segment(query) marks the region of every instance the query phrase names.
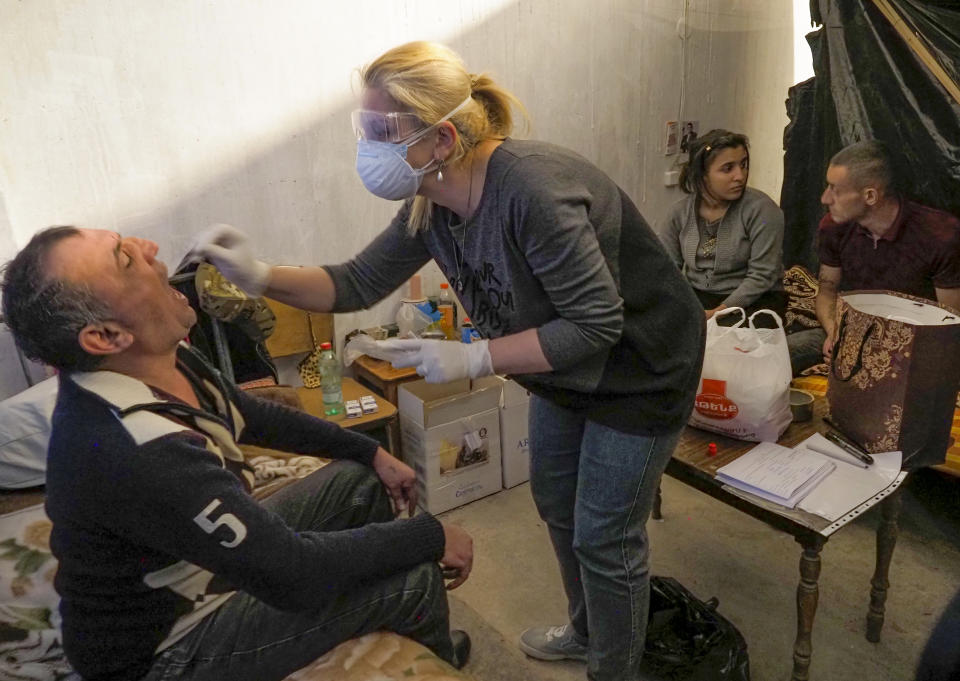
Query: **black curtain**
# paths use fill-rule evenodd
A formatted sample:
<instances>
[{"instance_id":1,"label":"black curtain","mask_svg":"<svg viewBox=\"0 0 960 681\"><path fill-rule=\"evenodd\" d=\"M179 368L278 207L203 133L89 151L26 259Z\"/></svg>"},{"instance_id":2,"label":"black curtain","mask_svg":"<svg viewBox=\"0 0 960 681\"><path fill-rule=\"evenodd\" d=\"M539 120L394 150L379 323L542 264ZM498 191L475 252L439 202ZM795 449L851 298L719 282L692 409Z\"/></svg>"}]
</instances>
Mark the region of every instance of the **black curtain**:
<instances>
[{"instance_id":1,"label":"black curtain","mask_svg":"<svg viewBox=\"0 0 960 681\"><path fill-rule=\"evenodd\" d=\"M830 156L847 145L867 138L886 141L894 154L903 193L922 203L960 215L960 106L871 0L811 0L811 18L822 27L806 36L812 51L815 77L790 88L787 109L790 120L784 135L785 165L781 204L786 218L784 265L802 264L815 272L817 264L815 242L817 224L825 212L819 201ZM887 0L953 81L960 82L960 1Z\"/></svg>"}]
</instances>

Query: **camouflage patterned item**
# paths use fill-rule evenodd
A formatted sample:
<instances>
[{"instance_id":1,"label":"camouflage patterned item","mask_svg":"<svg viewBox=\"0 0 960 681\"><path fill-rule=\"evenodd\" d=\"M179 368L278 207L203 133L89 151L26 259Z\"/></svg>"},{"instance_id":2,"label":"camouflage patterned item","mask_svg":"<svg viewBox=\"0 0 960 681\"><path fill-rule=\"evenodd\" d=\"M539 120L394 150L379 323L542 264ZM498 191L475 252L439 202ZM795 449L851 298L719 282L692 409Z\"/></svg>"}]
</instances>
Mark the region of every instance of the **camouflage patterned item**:
<instances>
[{"instance_id":1,"label":"camouflage patterned item","mask_svg":"<svg viewBox=\"0 0 960 681\"><path fill-rule=\"evenodd\" d=\"M198 265L195 276L195 284L201 309L215 319L234 324L255 341L262 342L274 332L276 317L263 298L252 298L223 276L219 270L211 264L205 262Z\"/></svg>"}]
</instances>

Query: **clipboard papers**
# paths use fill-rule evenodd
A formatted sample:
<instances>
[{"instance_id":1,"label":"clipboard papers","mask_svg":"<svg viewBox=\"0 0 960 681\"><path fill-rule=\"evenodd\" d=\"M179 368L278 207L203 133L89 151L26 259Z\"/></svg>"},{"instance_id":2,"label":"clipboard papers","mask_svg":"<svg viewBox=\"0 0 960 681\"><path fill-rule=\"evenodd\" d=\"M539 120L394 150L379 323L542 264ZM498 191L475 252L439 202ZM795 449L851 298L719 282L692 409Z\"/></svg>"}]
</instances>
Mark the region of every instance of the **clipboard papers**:
<instances>
[{"instance_id":1,"label":"clipboard papers","mask_svg":"<svg viewBox=\"0 0 960 681\"><path fill-rule=\"evenodd\" d=\"M791 449L767 442L758 445L731 463L717 470L716 480L736 489L791 509L795 508L820 517L832 523L822 534L828 534L894 491L907 475L901 472L902 455L900 451L872 454L875 464L862 468L818 432ZM829 457L813 449L836 452L837 458Z\"/></svg>"},{"instance_id":2,"label":"clipboard papers","mask_svg":"<svg viewBox=\"0 0 960 681\"><path fill-rule=\"evenodd\" d=\"M730 486L792 509L837 468L838 464L823 455L803 447L792 449L764 441L736 460L717 470L716 479Z\"/></svg>"}]
</instances>

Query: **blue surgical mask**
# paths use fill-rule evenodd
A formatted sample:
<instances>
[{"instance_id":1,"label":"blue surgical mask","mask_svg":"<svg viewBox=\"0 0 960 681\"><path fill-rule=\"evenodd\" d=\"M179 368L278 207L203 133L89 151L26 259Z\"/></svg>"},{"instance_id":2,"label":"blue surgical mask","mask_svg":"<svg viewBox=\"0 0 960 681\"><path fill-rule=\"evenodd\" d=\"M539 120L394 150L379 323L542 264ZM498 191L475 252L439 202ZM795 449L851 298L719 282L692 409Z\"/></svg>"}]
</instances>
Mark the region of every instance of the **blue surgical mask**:
<instances>
[{"instance_id":1,"label":"blue surgical mask","mask_svg":"<svg viewBox=\"0 0 960 681\"><path fill-rule=\"evenodd\" d=\"M434 163L433 159L423 167L415 170L406 159L410 143L391 143L360 139L357 144L356 169L365 187L374 195L389 200L399 200L413 197L419 189L424 175Z\"/></svg>"},{"instance_id":2,"label":"blue surgical mask","mask_svg":"<svg viewBox=\"0 0 960 681\"><path fill-rule=\"evenodd\" d=\"M464 101L436 123L418 132L403 142L393 143L362 139L358 139L356 166L357 172L366 188L376 196L389 200L398 200L410 198L416 195L424 176L436 163L435 158L419 169L413 168L407 160L407 150L422 139L442 122L447 120L472 101L469 95Z\"/></svg>"}]
</instances>

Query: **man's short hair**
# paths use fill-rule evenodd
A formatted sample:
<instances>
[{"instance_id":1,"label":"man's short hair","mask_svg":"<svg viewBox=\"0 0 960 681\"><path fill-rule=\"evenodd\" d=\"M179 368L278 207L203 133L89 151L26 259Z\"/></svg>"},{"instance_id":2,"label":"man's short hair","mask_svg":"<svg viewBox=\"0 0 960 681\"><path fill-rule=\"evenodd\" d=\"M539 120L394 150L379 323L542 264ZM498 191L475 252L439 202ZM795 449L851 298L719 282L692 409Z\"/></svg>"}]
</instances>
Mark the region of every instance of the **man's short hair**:
<instances>
[{"instance_id":1,"label":"man's short hair","mask_svg":"<svg viewBox=\"0 0 960 681\"><path fill-rule=\"evenodd\" d=\"M4 320L10 329L17 344L25 356L65 371L87 371L95 369L104 357L89 354L79 345L78 336L81 330L89 324L108 320L111 316L109 307L94 296L87 286L49 276L47 271L49 254L54 246L63 239L78 234L80 230L71 226L54 226L38 232L22 250L3 267L2 304Z\"/></svg>"},{"instance_id":2,"label":"man's short hair","mask_svg":"<svg viewBox=\"0 0 960 681\"><path fill-rule=\"evenodd\" d=\"M850 179L856 189L862 190L868 187L874 187L883 194L898 194L898 186L889 149L885 143L877 140L869 140L855 143L846 147L834 155L830 160L830 164L847 168Z\"/></svg>"}]
</instances>

